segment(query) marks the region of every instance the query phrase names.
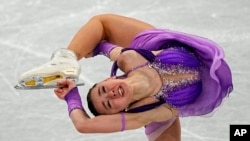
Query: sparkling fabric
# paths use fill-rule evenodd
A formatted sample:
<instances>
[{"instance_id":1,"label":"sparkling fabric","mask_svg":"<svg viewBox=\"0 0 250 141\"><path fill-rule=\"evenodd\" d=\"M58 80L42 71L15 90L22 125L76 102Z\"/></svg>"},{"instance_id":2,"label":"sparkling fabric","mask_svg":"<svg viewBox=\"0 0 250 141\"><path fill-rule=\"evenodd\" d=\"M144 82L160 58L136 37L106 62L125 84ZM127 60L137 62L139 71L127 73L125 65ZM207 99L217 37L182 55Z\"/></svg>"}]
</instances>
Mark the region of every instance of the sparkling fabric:
<instances>
[{"instance_id":1,"label":"sparkling fabric","mask_svg":"<svg viewBox=\"0 0 250 141\"><path fill-rule=\"evenodd\" d=\"M214 109L220 105L224 98L228 96L233 89L232 78L231 71L228 65L224 60L224 53L221 47L212 41L208 39L197 36L179 32L168 30L154 29L145 31L136 36L131 44L131 48L145 49L153 51L154 50L166 49L175 46L182 46L186 47L198 58L198 62L195 61L185 62L182 63L187 67L190 65L202 65L199 69L201 82L202 86L200 90L194 87L190 87L176 91L176 96L184 93L188 93L192 91L194 92L201 91L195 95L198 97L194 101L190 101L189 105L183 106L179 106L180 114L179 116L196 116L205 115L211 113ZM167 55L163 54L161 54L157 57L161 58ZM175 65L174 61L174 57L173 60L169 65ZM168 62L169 60L165 58L160 61L164 61ZM187 96L186 94L182 96Z\"/></svg>"},{"instance_id":2,"label":"sparkling fabric","mask_svg":"<svg viewBox=\"0 0 250 141\"><path fill-rule=\"evenodd\" d=\"M164 49L165 50L152 59L152 55L147 55L147 53L141 53L149 62L149 67L155 68L159 73L163 81L163 85L161 91L155 96L161 100L160 102L142 106L132 109L127 112L139 112L151 109L163 103L167 103L178 108L180 112L179 117L194 116L200 116L209 114L222 103L223 99L228 96L233 89L231 70L228 65L224 60L224 53L221 47L212 41L201 37L184 33L168 30L154 29L145 31L136 36L131 44L130 48L147 50L151 51ZM172 118L165 123L161 122L155 122L151 123L145 127L145 132L149 140L154 140L165 130L172 125L173 121ZM170 80L172 75L191 74L187 79L180 79L177 81ZM116 74L117 64L115 62L111 72L112 76ZM163 128L164 130L158 131Z\"/></svg>"},{"instance_id":3,"label":"sparkling fabric","mask_svg":"<svg viewBox=\"0 0 250 141\"><path fill-rule=\"evenodd\" d=\"M172 106L180 109L188 105L194 101L196 100L196 99L200 94L202 86L201 84L200 73L200 65L199 61L196 57L195 55L194 55L184 47L175 47L177 46L166 49L158 55L156 57L154 62L150 64L152 68L154 68L157 70L161 77L163 82L163 85L160 92L156 95L157 98L162 99L167 103Z\"/></svg>"}]
</instances>

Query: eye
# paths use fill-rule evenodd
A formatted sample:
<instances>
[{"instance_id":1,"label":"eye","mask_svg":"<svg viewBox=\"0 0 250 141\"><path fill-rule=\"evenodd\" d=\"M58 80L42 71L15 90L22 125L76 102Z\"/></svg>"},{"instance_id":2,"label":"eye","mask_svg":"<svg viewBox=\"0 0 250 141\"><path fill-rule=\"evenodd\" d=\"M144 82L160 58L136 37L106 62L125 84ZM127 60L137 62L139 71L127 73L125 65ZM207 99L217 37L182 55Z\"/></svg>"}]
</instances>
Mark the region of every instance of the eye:
<instances>
[{"instance_id":1,"label":"eye","mask_svg":"<svg viewBox=\"0 0 250 141\"><path fill-rule=\"evenodd\" d=\"M105 88L106 87L102 86L102 90L105 94L106 93Z\"/></svg>"}]
</instances>

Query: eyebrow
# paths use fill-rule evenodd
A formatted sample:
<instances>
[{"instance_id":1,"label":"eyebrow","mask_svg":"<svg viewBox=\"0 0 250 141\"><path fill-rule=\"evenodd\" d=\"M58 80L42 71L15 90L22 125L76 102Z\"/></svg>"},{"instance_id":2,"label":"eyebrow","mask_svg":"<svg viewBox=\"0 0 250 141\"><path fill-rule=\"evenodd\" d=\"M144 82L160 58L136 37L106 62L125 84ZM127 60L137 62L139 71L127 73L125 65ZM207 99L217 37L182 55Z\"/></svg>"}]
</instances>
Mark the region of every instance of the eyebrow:
<instances>
[{"instance_id":1,"label":"eyebrow","mask_svg":"<svg viewBox=\"0 0 250 141\"><path fill-rule=\"evenodd\" d=\"M98 95L101 96L100 88L98 88Z\"/></svg>"},{"instance_id":2,"label":"eyebrow","mask_svg":"<svg viewBox=\"0 0 250 141\"><path fill-rule=\"evenodd\" d=\"M108 109L108 108L105 104L103 100L102 102L103 107L104 106L107 111ZM98 95L101 96L100 88L98 88Z\"/></svg>"}]
</instances>

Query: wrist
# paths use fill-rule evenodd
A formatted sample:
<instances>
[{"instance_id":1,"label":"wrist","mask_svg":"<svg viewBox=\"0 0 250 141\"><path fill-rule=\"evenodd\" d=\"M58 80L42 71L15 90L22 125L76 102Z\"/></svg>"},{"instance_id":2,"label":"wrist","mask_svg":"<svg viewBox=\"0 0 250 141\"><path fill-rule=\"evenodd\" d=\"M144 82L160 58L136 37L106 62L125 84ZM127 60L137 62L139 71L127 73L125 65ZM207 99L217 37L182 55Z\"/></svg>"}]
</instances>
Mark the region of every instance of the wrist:
<instances>
[{"instance_id":1,"label":"wrist","mask_svg":"<svg viewBox=\"0 0 250 141\"><path fill-rule=\"evenodd\" d=\"M67 94L64 99L65 99L66 102L68 107L68 110L69 116L71 112L76 109L84 110L84 106L83 108L81 98L79 94L78 89L79 88L75 87L71 89Z\"/></svg>"}]
</instances>

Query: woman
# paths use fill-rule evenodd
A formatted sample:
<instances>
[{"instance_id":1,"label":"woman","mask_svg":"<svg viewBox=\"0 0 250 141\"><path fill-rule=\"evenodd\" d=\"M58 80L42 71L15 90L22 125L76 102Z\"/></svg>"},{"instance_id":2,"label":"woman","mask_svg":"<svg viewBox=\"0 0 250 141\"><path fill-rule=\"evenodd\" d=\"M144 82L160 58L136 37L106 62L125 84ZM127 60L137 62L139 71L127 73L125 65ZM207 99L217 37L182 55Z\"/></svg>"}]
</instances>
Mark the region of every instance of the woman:
<instances>
[{"instance_id":1,"label":"woman","mask_svg":"<svg viewBox=\"0 0 250 141\"><path fill-rule=\"evenodd\" d=\"M200 37L169 30L156 29L147 23L130 18L111 14L105 14L93 17L84 25L74 37L66 50L61 49L54 54L49 65L53 65L55 69L48 69L48 64L25 73L20 78L20 82L31 82L37 74L43 78L49 78L51 74L59 74L60 78L70 78L77 79L80 71L76 60L78 60L102 54L114 61L111 77L101 82L94 85L90 90L88 96L88 105L93 114L98 116L91 118L87 115L83 108L80 96L74 82L69 80L58 82L58 85L67 85L68 87L55 88L55 94L61 99L65 99L67 103L70 117L77 130L83 133L100 133L114 132L134 129L145 126L145 131L149 140L180 140L180 128L179 117L204 115L212 112L232 90L232 83L231 72L227 64L223 59L224 55L220 47L211 41ZM119 68L125 75L116 76L116 71ZM70 70L67 64L71 65Z\"/></svg>"}]
</instances>

